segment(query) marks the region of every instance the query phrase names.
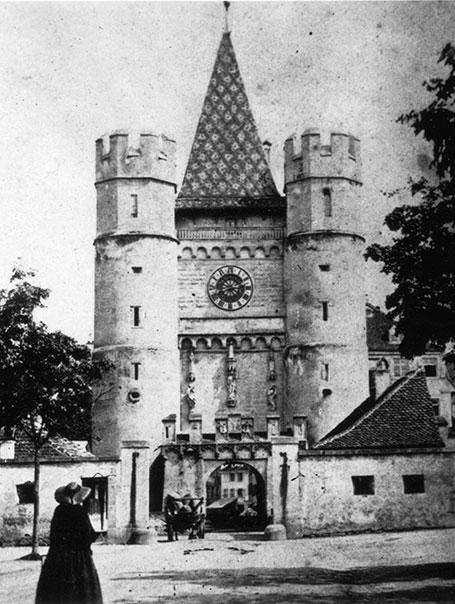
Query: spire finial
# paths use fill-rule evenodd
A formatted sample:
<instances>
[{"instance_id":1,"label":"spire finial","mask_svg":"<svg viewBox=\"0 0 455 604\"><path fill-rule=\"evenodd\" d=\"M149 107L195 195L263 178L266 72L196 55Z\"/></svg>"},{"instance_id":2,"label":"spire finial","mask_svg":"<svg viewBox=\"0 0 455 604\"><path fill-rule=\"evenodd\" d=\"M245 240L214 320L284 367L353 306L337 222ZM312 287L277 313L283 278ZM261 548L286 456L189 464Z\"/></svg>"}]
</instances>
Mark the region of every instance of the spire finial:
<instances>
[{"instance_id":1,"label":"spire finial","mask_svg":"<svg viewBox=\"0 0 455 604\"><path fill-rule=\"evenodd\" d=\"M229 33L229 32L228 13L230 5L230 2L226 1L224 1L225 13L225 22L224 33Z\"/></svg>"}]
</instances>

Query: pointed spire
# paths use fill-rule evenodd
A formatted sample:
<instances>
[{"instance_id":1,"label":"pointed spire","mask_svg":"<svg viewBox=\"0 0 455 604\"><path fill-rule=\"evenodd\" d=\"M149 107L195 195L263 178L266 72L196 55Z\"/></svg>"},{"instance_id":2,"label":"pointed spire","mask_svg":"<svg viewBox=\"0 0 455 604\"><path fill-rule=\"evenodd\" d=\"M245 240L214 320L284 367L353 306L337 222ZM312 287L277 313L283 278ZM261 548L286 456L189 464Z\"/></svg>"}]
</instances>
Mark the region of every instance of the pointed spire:
<instances>
[{"instance_id":1,"label":"pointed spire","mask_svg":"<svg viewBox=\"0 0 455 604\"><path fill-rule=\"evenodd\" d=\"M225 22L224 33L229 33L228 13L230 5L230 2L226 1L224 1L225 13Z\"/></svg>"},{"instance_id":2,"label":"pointed spire","mask_svg":"<svg viewBox=\"0 0 455 604\"><path fill-rule=\"evenodd\" d=\"M229 3L225 1L226 15L225 27L194 139L181 189L176 202L176 208L227 208L255 206L260 207L282 207L285 201L278 194L247 98L228 30L227 16Z\"/></svg>"}]
</instances>

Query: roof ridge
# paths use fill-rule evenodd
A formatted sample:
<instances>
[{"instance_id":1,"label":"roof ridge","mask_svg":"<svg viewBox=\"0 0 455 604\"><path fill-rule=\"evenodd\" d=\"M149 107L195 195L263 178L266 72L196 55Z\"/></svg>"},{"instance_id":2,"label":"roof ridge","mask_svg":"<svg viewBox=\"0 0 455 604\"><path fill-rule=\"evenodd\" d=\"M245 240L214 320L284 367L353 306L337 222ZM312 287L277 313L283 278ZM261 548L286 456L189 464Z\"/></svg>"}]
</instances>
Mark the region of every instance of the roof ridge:
<instances>
[{"instance_id":1,"label":"roof ridge","mask_svg":"<svg viewBox=\"0 0 455 604\"><path fill-rule=\"evenodd\" d=\"M357 428L375 412L379 409L395 394L397 390L403 387L409 381L420 373L424 374L424 369L419 367L399 379L392 384L376 399L372 403L371 407L362 414L351 424L339 432L335 432L331 437L330 433L316 444L315 448L329 444L336 439L344 436L352 430ZM354 414L357 409L369 401L370 397L366 398L350 415ZM350 416L348 416L342 421L347 421Z\"/></svg>"}]
</instances>

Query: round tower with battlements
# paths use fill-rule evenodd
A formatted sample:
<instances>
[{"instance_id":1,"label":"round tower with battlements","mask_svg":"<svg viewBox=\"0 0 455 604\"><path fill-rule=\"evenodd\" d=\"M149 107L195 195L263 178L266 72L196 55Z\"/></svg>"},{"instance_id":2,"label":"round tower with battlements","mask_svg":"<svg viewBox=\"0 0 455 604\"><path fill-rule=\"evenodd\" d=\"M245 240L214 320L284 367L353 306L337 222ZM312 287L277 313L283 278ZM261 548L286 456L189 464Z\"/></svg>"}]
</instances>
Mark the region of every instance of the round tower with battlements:
<instances>
[{"instance_id":1,"label":"round tower with battlements","mask_svg":"<svg viewBox=\"0 0 455 604\"><path fill-rule=\"evenodd\" d=\"M95 315L94 354L109 359L113 364L113 369L98 386L93 412L93 451L100 456L118 456L122 459L121 496L115 526L142 525L147 521L149 492L148 470L162 439L162 418L179 410L179 362L177 342L178 320L177 297L177 240L175 236L175 142L161 135L142 133L137 141L124 132L116 131L109 138L109 148L101 138L96 145L97 234L95 241Z\"/></svg>"},{"instance_id":2,"label":"round tower with battlements","mask_svg":"<svg viewBox=\"0 0 455 604\"><path fill-rule=\"evenodd\" d=\"M341 133L332 133L329 145L322 145L319 131L307 130L302 134L300 145L293 136L285 142L285 182L287 206L287 241L285 262L286 346L285 356L286 370L286 420L289 424L294 414L305 414L308 418L310 445L328 433L368 396L368 361L366 341L366 325L362 223L360 144L355 137Z\"/></svg>"}]
</instances>

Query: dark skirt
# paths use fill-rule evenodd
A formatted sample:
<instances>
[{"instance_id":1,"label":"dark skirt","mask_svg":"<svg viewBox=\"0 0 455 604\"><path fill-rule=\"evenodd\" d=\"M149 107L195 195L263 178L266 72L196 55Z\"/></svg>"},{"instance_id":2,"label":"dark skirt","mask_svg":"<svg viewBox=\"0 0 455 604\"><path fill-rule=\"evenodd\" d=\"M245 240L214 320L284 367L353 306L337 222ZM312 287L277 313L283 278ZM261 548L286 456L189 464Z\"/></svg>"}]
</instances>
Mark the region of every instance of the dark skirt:
<instances>
[{"instance_id":1,"label":"dark skirt","mask_svg":"<svg viewBox=\"0 0 455 604\"><path fill-rule=\"evenodd\" d=\"M102 604L102 595L98 575L89 549L69 550L61 548L55 549L50 549L43 565L38 583L36 597L36 604Z\"/></svg>"}]
</instances>

